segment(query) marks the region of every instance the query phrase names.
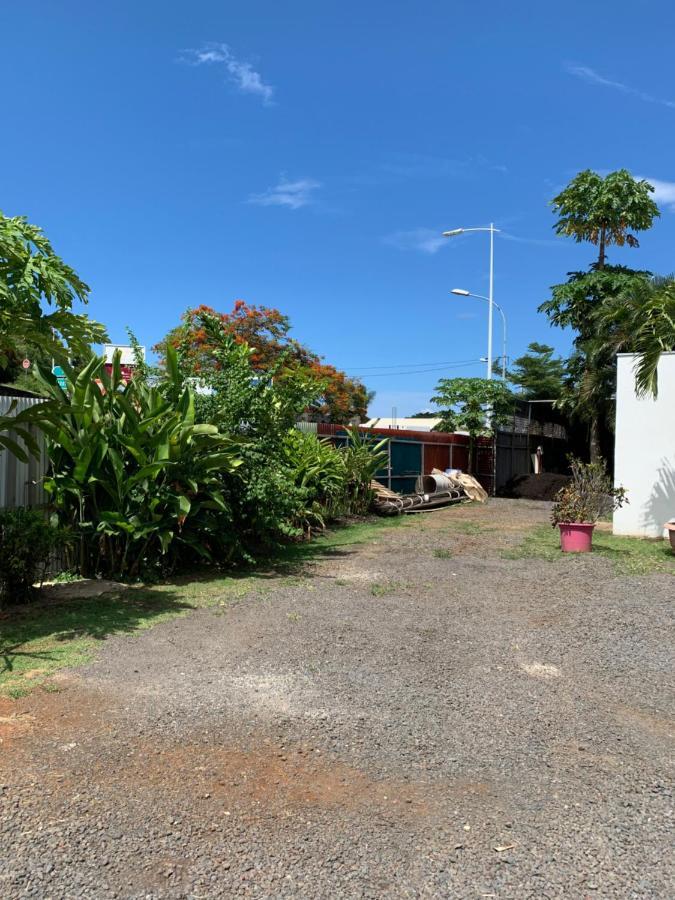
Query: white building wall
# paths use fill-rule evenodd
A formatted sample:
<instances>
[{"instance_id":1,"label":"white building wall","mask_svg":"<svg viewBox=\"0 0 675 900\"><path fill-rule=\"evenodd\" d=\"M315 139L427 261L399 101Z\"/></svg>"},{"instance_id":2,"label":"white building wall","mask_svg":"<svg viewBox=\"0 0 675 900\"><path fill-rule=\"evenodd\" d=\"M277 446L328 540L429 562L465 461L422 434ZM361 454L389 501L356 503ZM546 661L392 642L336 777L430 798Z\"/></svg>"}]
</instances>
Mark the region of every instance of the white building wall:
<instances>
[{"instance_id":1,"label":"white building wall","mask_svg":"<svg viewBox=\"0 0 675 900\"><path fill-rule=\"evenodd\" d=\"M638 398L635 393L634 368L636 357L631 354L620 354L617 360L616 426L615 457L615 485L626 487L629 504L614 513L613 528L615 534L635 535L658 537L664 533L663 524L675 516L675 352L661 354L658 371L658 399Z\"/></svg>"}]
</instances>

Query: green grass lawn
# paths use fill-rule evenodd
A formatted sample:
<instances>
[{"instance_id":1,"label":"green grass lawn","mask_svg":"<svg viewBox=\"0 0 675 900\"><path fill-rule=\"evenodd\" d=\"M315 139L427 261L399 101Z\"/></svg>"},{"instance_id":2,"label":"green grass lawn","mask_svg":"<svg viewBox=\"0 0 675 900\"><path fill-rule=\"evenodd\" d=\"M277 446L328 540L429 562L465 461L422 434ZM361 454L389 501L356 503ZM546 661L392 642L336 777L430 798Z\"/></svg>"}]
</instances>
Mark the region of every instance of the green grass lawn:
<instances>
[{"instance_id":1,"label":"green grass lawn","mask_svg":"<svg viewBox=\"0 0 675 900\"><path fill-rule=\"evenodd\" d=\"M616 575L636 575L658 573L675 574L675 557L667 541L618 536L597 529L593 538L593 554L612 560ZM577 554L562 554L558 529L544 524L531 530L518 547L505 551L502 555L506 558L518 559L527 558L541 558L553 561L563 559L573 562Z\"/></svg>"},{"instance_id":2,"label":"green grass lawn","mask_svg":"<svg viewBox=\"0 0 675 900\"><path fill-rule=\"evenodd\" d=\"M301 577L303 566L309 561L348 553L350 546L377 539L385 530L400 525L400 519L369 520L331 529L313 541L287 545L272 559L261 562L259 566L242 572L224 575L208 570L182 576L166 584L138 587L123 586L97 597L68 599L50 599L44 594L33 602L0 610L0 696L16 698L39 686L49 689L57 689L48 679L59 669L83 664L95 656L97 649L108 636L118 634L135 635L159 623L199 608L222 608L248 595L268 596L273 589Z\"/></svg>"}]
</instances>

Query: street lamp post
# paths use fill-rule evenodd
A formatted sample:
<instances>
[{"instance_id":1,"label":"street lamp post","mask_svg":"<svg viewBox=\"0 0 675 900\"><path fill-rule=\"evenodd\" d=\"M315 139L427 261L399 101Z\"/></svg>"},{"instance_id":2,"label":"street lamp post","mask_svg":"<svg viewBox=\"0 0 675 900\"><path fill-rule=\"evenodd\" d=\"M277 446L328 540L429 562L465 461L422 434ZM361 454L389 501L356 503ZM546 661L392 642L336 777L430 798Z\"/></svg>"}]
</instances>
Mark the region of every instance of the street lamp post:
<instances>
[{"instance_id":1,"label":"street lamp post","mask_svg":"<svg viewBox=\"0 0 675 900\"><path fill-rule=\"evenodd\" d=\"M488 379L492 379L492 346L493 324L494 288L494 235L500 231L495 228L493 223L486 227L456 228L442 233L444 237L453 237L470 232L487 231L490 235L489 281L489 296L488 335L487 374Z\"/></svg>"},{"instance_id":2,"label":"street lamp post","mask_svg":"<svg viewBox=\"0 0 675 900\"><path fill-rule=\"evenodd\" d=\"M502 378L506 380L506 367L507 327L505 314L501 306L494 301L490 301L489 297L475 294L467 290L456 288L451 290L451 293L459 296L475 298L490 303L490 308L494 307L499 311L502 321ZM491 358L488 355L488 360Z\"/></svg>"}]
</instances>

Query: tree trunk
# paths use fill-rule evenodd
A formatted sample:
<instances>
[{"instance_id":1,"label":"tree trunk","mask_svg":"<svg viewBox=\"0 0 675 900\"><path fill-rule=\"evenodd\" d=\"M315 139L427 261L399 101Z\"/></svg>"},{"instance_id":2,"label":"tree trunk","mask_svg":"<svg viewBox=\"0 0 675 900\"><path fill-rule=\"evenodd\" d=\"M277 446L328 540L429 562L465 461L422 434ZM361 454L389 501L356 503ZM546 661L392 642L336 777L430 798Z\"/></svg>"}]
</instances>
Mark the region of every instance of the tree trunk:
<instances>
[{"instance_id":1,"label":"tree trunk","mask_svg":"<svg viewBox=\"0 0 675 900\"><path fill-rule=\"evenodd\" d=\"M589 448L590 462L592 463L600 461L602 457L601 455L600 436L600 425L598 416L595 412L591 417L590 426Z\"/></svg>"},{"instance_id":2,"label":"tree trunk","mask_svg":"<svg viewBox=\"0 0 675 900\"><path fill-rule=\"evenodd\" d=\"M470 434L469 439L469 447L467 469L467 474L472 474L473 470L474 444L474 438Z\"/></svg>"},{"instance_id":3,"label":"tree trunk","mask_svg":"<svg viewBox=\"0 0 675 900\"><path fill-rule=\"evenodd\" d=\"M600 232L599 244L599 248L598 269L600 270L604 269L605 263L605 245L606 241L605 232L605 228L603 227Z\"/></svg>"}]
</instances>

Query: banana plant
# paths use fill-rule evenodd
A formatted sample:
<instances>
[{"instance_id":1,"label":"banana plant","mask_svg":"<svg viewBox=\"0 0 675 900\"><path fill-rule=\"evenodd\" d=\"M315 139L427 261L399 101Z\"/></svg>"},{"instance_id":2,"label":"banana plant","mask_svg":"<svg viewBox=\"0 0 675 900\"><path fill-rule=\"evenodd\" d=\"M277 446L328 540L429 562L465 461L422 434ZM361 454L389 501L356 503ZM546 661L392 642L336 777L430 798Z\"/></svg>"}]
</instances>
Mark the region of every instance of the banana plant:
<instances>
[{"instance_id":1,"label":"banana plant","mask_svg":"<svg viewBox=\"0 0 675 900\"><path fill-rule=\"evenodd\" d=\"M378 470L382 469L388 458L387 446L389 442L387 438L377 441L361 431L357 425L353 425L347 428L347 444L341 450L347 475L346 489L350 512L355 515L365 515L370 507L373 495L370 485Z\"/></svg>"},{"instance_id":2,"label":"banana plant","mask_svg":"<svg viewBox=\"0 0 675 900\"><path fill-rule=\"evenodd\" d=\"M166 385L152 385L141 379L124 382L117 354L108 373L103 358L92 357L79 373L63 365L67 383L64 390L48 370L39 374L53 403L49 415L41 426L46 436L50 469L44 485L60 523L71 528L80 539L80 569L83 574L101 574L121 578L133 578L157 564L168 564L183 550L211 559L224 529L232 521L223 494L224 478L235 477L240 461L237 442L212 425L195 423L194 398L190 387L182 383L173 350L168 351Z\"/></svg>"},{"instance_id":3,"label":"banana plant","mask_svg":"<svg viewBox=\"0 0 675 900\"><path fill-rule=\"evenodd\" d=\"M40 453L40 446L31 430L31 426L38 426L48 413L48 407L43 403L39 403L19 411L15 412L17 404L15 400L11 404L6 414L0 415L0 451L9 451L22 462L27 463L30 456L38 457Z\"/></svg>"}]
</instances>

